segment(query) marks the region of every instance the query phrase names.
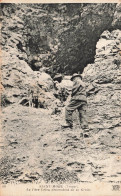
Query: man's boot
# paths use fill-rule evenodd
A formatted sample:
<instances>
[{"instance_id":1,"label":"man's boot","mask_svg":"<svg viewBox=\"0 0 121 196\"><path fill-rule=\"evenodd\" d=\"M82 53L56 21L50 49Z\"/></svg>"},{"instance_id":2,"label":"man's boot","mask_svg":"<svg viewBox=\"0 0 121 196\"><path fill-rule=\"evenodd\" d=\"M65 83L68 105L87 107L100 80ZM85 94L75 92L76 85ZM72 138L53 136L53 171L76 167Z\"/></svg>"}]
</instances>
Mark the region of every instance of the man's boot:
<instances>
[{"instance_id":1,"label":"man's boot","mask_svg":"<svg viewBox=\"0 0 121 196\"><path fill-rule=\"evenodd\" d=\"M72 129L73 127L73 125L65 123L66 124L61 125L63 129L64 128L68 128Z\"/></svg>"}]
</instances>

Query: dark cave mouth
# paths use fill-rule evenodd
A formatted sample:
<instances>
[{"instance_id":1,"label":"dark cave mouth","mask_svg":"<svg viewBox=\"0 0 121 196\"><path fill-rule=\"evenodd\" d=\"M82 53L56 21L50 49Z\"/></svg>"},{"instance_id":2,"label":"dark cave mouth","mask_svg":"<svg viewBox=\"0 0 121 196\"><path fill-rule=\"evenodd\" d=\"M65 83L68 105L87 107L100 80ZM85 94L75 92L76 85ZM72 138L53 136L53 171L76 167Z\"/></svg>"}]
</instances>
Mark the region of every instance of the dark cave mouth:
<instances>
[{"instance_id":1,"label":"dark cave mouth","mask_svg":"<svg viewBox=\"0 0 121 196\"><path fill-rule=\"evenodd\" d=\"M41 19L39 23L35 20L37 16L31 18L31 23L26 16L24 21L27 26L25 31L28 39L24 41L24 48L21 43L17 44L18 49L27 54L27 62L33 71L39 71L43 70L47 73L54 77L55 74L59 73L63 74L68 75L75 73L83 73L84 68L89 64L95 63L94 62L96 51L96 44L100 38L100 35L106 30L111 31L115 29L112 27L113 15L115 11L115 5L109 4L104 4L104 6L98 4L85 4L85 8L87 5L88 13L87 18L82 16L87 13L81 8L75 7L74 12L75 16L78 16L77 12L81 9L82 17L81 15L76 18L78 19L73 20L73 16L69 15L65 12L61 17L54 7L57 16L61 18L64 25L64 17L69 17L69 20L66 20L67 24L66 25L67 30L60 32L61 24L58 20L58 28L53 27L53 15L51 18L51 8L48 4L46 8L50 8L47 15ZM96 10L91 10L91 5L93 5ZM54 51L54 48L59 45L58 49ZM98 14L98 10L102 10L100 14ZM42 28L40 31L40 25L41 24ZM67 9L69 5L65 5ZM22 49L25 48L26 52ZM104 20L106 16L107 20ZM97 14L97 17L94 16ZM109 11L109 13L106 12Z\"/></svg>"},{"instance_id":2,"label":"dark cave mouth","mask_svg":"<svg viewBox=\"0 0 121 196\"><path fill-rule=\"evenodd\" d=\"M96 46L95 44L95 48L92 56L90 53L90 56L87 60L86 55L84 58L84 55L82 60L80 60L80 57L76 57L76 62L74 61L68 63L67 60L66 61L67 63L63 62L65 61L61 62L64 64L67 64L68 65L64 67L63 65L63 68L61 63L61 67L59 61L58 64L54 65L53 68L54 71L52 73L51 68L53 67L49 66L51 67L47 66L49 67L46 66L45 72L49 74L53 77L57 74L60 73L60 74L71 75L75 73L79 73L82 74L84 70L85 67L89 64L95 63L94 62L96 51ZM41 69L42 68L44 67L44 63L40 69L38 66L37 68L36 64L41 62L34 59L33 59L29 62L28 63L30 67L33 71L41 71ZM49 64L53 64L54 63L50 61ZM57 69L56 67L57 65Z\"/></svg>"}]
</instances>

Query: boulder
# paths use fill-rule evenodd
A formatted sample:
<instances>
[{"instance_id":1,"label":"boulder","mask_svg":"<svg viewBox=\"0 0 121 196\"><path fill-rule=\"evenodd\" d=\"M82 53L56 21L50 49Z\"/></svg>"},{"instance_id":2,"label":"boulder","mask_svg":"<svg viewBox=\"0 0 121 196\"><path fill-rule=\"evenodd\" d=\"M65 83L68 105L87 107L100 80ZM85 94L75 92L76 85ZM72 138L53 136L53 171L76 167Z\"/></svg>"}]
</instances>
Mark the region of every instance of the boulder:
<instances>
[{"instance_id":1,"label":"boulder","mask_svg":"<svg viewBox=\"0 0 121 196\"><path fill-rule=\"evenodd\" d=\"M54 87L54 84L52 79L50 75L46 73L42 72L44 73L38 74L38 85L42 87L45 87L47 91L51 91Z\"/></svg>"}]
</instances>

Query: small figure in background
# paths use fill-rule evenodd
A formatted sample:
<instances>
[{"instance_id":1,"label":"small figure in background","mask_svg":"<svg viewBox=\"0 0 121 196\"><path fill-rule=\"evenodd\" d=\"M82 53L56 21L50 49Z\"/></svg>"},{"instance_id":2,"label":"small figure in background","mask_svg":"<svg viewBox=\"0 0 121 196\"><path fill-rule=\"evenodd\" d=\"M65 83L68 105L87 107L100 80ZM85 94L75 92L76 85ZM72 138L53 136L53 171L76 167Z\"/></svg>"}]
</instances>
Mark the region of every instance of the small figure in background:
<instances>
[{"instance_id":1,"label":"small figure in background","mask_svg":"<svg viewBox=\"0 0 121 196\"><path fill-rule=\"evenodd\" d=\"M54 96L61 101L62 105L63 103L64 102L65 102L69 94L68 90L65 88L66 87L62 85L62 81L63 77L62 74L58 74L53 78L54 82L54 86L55 90Z\"/></svg>"}]
</instances>

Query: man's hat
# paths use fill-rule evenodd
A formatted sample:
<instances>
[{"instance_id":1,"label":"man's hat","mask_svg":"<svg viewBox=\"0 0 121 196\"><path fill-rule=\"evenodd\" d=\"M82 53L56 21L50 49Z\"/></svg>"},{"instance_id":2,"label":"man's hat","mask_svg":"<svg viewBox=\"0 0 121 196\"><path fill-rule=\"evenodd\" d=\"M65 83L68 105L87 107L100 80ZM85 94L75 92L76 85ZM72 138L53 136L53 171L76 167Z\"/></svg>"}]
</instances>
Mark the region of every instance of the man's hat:
<instances>
[{"instance_id":1,"label":"man's hat","mask_svg":"<svg viewBox=\"0 0 121 196\"><path fill-rule=\"evenodd\" d=\"M72 82L75 77L80 77L82 80L82 76L79 74L74 73L71 78L71 80Z\"/></svg>"}]
</instances>

